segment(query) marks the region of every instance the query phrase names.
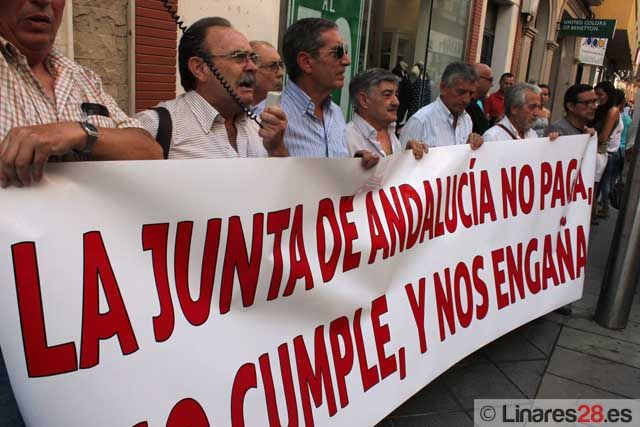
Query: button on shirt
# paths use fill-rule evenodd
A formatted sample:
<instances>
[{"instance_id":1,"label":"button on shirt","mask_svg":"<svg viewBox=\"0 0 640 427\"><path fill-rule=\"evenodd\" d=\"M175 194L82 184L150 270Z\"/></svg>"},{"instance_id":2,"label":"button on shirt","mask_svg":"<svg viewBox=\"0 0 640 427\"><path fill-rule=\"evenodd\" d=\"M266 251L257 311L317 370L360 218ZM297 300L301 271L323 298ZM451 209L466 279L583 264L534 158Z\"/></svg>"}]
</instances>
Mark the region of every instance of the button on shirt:
<instances>
[{"instance_id":1,"label":"button on shirt","mask_svg":"<svg viewBox=\"0 0 640 427\"><path fill-rule=\"evenodd\" d=\"M469 136L472 133L473 125L470 115L465 111L458 116L456 127L453 127L454 116L442 101L439 96L437 100L419 110L409 119L401 131L400 140L405 148L408 141L413 139L427 144L431 147L454 145L466 144Z\"/></svg>"},{"instance_id":2,"label":"button on shirt","mask_svg":"<svg viewBox=\"0 0 640 427\"><path fill-rule=\"evenodd\" d=\"M55 79L54 88L54 100L48 95L29 67L26 57L4 38L0 37L0 143L13 127L28 126L62 122L75 122L87 120L99 128L142 128L141 124L136 120L129 118L118 106L114 99L103 90L101 81L97 74L67 58L59 50L53 49L43 64ZM99 104L107 108L109 116L95 115L86 116L80 105L85 102ZM71 152L62 156L51 156L48 161L60 161L85 160L91 156L81 155Z\"/></svg>"},{"instance_id":3,"label":"button on shirt","mask_svg":"<svg viewBox=\"0 0 640 427\"><path fill-rule=\"evenodd\" d=\"M282 93L281 106L287 117L288 126L285 132L285 143L291 157L309 157L313 158L324 157L348 157L349 153L345 138L345 121L341 109L333 102L329 96L323 104L323 122L314 115L315 105L309 96L298 86L290 80Z\"/></svg>"},{"instance_id":4,"label":"button on shirt","mask_svg":"<svg viewBox=\"0 0 640 427\"><path fill-rule=\"evenodd\" d=\"M260 157L267 157L268 154L258 133L259 128L257 124L249 119L243 113L234 121L237 131L236 142L237 150L231 145L224 122L224 117L196 91L190 91L175 99L158 104L167 109L172 117L172 135L168 159ZM159 125L159 117L156 111L147 110L139 113L135 116L152 136L156 136Z\"/></svg>"},{"instance_id":5,"label":"button on shirt","mask_svg":"<svg viewBox=\"0 0 640 427\"><path fill-rule=\"evenodd\" d=\"M378 131L366 121L362 117L355 113L351 122L347 123L346 128L346 137L350 155L352 156L357 152L361 150L367 150L377 154L383 157L387 155L384 151L378 139ZM402 145L396 136L395 131L396 123L392 122L387 129L391 144L392 154L402 151Z\"/></svg>"},{"instance_id":6,"label":"button on shirt","mask_svg":"<svg viewBox=\"0 0 640 427\"><path fill-rule=\"evenodd\" d=\"M525 132L524 138L520 138L519 134L515 127L512 123L506 115L505 117L497 123L507 128L509 132L505 131L502 127L496 125L492 127L483 134L483 141L503 141L517 139L533 139L538 138L537 134L532 128Z\"/></svg>"}]
</instances>

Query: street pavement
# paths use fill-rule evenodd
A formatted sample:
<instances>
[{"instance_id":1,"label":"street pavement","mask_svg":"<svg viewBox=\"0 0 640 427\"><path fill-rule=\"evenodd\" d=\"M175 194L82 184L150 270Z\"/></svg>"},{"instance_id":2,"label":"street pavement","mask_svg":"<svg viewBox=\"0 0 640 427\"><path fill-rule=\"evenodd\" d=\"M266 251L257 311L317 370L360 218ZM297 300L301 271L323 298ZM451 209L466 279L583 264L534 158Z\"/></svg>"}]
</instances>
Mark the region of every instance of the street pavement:
<instances>
[{"instance_id":1,"label":"street pavement","mask_svg":"<svg viewBox=\"0 0 640 427\"><path fill-rule=\"evenodd\" d=\"M420 391L381 422L377 427L473 427L473 399L578 398L625 398L640 399L640 297L636 294L629 324L625 330L613 331L598 326L591 318L595 309L616 220L616 211L612 209L612 216L591 229L584 297L573 305L572 316L564 316L554 313L541 317L498 339L464 359ZM15 401L3 362L0 357L0 427L12 427L24 425Z\"/></svg>"}]
</instances>

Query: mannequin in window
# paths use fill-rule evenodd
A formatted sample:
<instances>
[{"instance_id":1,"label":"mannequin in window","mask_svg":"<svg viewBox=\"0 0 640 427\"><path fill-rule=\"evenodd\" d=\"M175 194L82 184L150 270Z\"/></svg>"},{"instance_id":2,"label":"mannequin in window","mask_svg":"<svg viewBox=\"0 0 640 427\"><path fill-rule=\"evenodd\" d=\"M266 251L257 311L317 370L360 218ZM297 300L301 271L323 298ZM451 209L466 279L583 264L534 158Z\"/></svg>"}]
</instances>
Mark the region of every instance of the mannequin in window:
<instances>
[{"instance_id":1,"label":"mannequin in window","mask_svg":"<svg viewBox=\"0 0 640 427\"><path fill-rule=\"evenodd\" d=\"M411 100L409 104L407 119L413 115L418 110L431 102L431 86L429 77L424 68L424 63L421 60L414 65L409 73L409 78L411 82ZM421 89L422 91L422 99L420 99ZM424 82L424 90L422 88Z\"/></svg>"},{"instance_id":2,"label":"mannequin in window","mask_svg":"<svg viewBox=\"0 0 640 427\"><path fill-rule=\"evenodd\" d=\"M392 73L399 77L400 81L398 87L398 95L399 103L397 119L397 127L399 127L403 122L411 100L412 91L411 88L411 82L407 70L408 66L406 62L400 60L393 69Z\"/></svg>"}]
</instances>

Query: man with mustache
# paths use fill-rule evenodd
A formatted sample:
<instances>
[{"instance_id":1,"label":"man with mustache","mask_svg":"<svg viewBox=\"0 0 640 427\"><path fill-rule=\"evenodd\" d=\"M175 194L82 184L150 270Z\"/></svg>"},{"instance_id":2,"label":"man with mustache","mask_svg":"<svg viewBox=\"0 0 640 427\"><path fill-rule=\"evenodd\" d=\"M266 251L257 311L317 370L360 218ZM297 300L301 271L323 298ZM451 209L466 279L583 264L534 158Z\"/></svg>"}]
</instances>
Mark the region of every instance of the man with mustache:
<instances>
[{"instance_id":1,"label":"man with mustache","mask_svg":"<svg viewBox=\"0 0 640 427\"><path fill-rule=\"evenodd\" d=\"M161 103L154 109L141 112L135 116L158 141L163 148L165 158L176 159L288 156L284 141L284 133L287 123L286 117L279 107L269 107L260 115L262 127L248 117L238 100L246 107L252 106L253 101L257 67L261 60L254 52L245 36L233 28L228 20L218 17L202 18L190 26L179 42L179 68L182 85L186 93L173 100ZM228 86L222 84L202 58L201 54L207 54ZM232 90L238 99L232 95L228 89Z\"/></svg>"},{"instance_id":2,"label":"man with mustache","mask_svg":"<svg viewBox=\"0 0 640 427\"><path fill-rule=\"evenodd\" d=\"M28 186L41 180L47 161L108 160L147 159L161 158L161 150L137 120L130 119L104 91L99 77L91 71L63 56L53 45L63 14L66 0L1 0L0 5L0 186Z\"/></svg>"},{"instance_id":3,"label":"man with mustache","mask_svg":"<svg viewBox=\"0 0 640 427\"><path fill-rule=\"evenodd\" d=\"M374 68L358 73L351 82L349 86L350 95L355 111L352 121L347 124L346 128L347 144L351 155L363 150L369 151L383 157L403 151L402 145L396 135L395 131L399 105L398 90L400 78L388 70L378 68ZM412 150L416 159L420 159L428 149L426 145L414 140L407 142L407 148Z\"/></svg>"}]
</instances>

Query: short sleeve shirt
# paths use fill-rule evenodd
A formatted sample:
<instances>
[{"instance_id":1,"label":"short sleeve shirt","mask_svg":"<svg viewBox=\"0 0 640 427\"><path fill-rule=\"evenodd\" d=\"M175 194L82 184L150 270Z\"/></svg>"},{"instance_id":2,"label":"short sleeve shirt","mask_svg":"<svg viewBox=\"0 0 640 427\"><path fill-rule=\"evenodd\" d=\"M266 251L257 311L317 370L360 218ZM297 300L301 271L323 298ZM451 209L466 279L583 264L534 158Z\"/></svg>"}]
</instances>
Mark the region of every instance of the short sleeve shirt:
<instances>
[{"instance_id":1,"label":"short sleeve shirt","mask_svg":"<svg viewBox=\"0 0 640 427\"><path fill-rule=\"evenodd\" d=\"M54 48L46 59L45 64L48 70L55 78L54 94L55 100L49 97L29 67L26 57L4 38L0 37L0 142L4 139L13 127L39 125L60 122L70 122L87 120L99 128L141 128L142 126L137 120L129 118L118 106L114 99L105 92L100 79L95 73L67 58ZM86 115L82 108L83 103L97 104L106 108L108 116L98 114ZM62 160L85 160L73 152L63 156L52 156L49 161ZM96 108L87 111L98 111Z\"/></svg>"},{"instance_id":2,"label":"short sleeve shirt","mask_svg":"<svg viewBox=\"0 0 640 427\"><path fill-rule=\"evenodd\" d=\"M237 131L235 148L231 145L225 125L225 119L219 112L196 91L190 91L173 100L158 104L168 110L172 120L172 133L168 158L173 159L259 157L267 157L268 154L258 133L259 129L257 124L247 118L245 114L239 115L234 122ZM156 111L147 110L139 113L135 116L152 136L156 136L159 125L159 117Z\"/></svg>"}]
</instances>

